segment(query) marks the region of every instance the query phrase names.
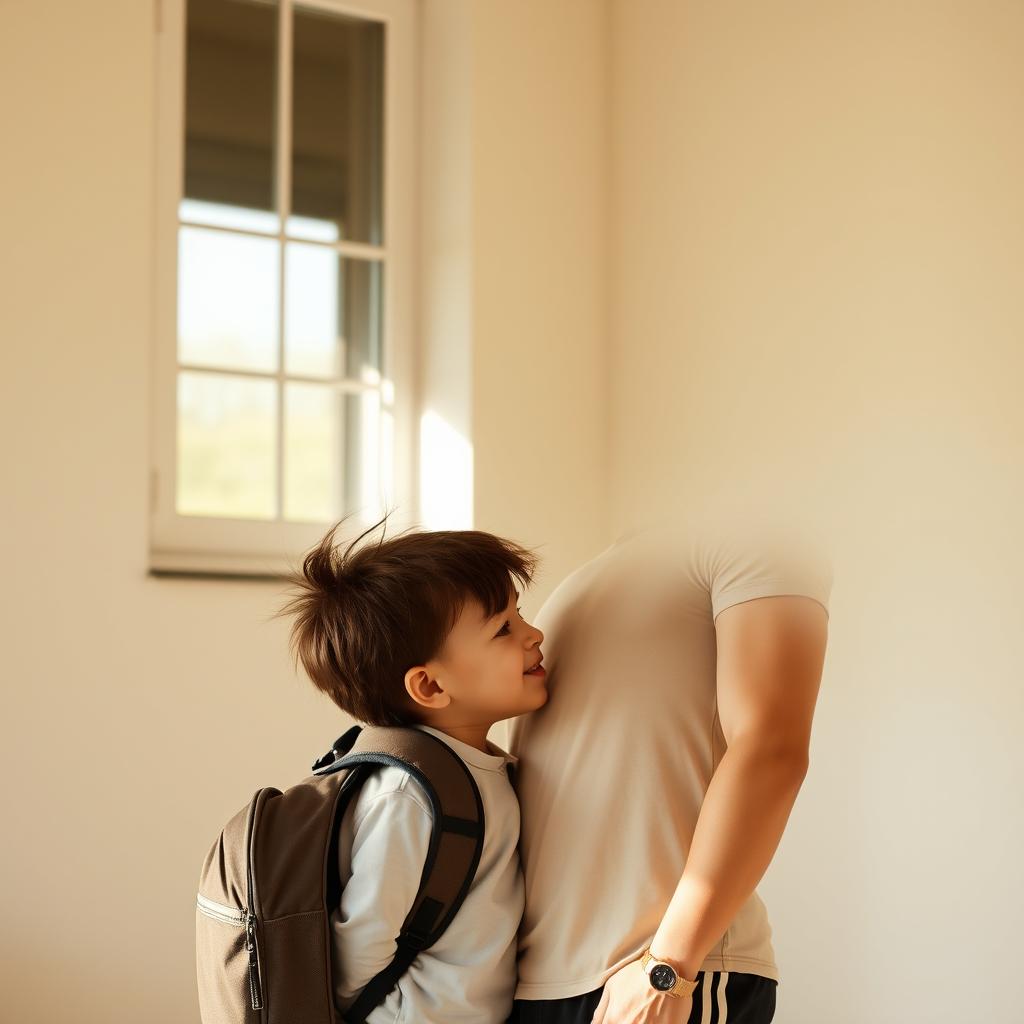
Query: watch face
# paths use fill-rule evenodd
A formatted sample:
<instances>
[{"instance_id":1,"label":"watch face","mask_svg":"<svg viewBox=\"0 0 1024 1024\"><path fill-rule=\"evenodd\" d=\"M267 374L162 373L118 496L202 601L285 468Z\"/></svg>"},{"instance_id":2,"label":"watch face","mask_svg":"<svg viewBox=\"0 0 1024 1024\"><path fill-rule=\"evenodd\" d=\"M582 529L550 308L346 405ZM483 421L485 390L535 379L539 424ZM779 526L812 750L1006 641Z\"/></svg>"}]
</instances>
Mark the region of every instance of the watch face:
<instances>
[{"instance_id":1,"label":"watch face","mask_svg":"<svg viewBox=\"0 0 1024 1024\"><path fill-rule=\"evenodd\" d=\"M671 990L675 986L677 979L676 974L672 967L664 964L658 964L650 971L650 978L652 986L656 989L663 992Z\"/></svg>"}]
</instances>

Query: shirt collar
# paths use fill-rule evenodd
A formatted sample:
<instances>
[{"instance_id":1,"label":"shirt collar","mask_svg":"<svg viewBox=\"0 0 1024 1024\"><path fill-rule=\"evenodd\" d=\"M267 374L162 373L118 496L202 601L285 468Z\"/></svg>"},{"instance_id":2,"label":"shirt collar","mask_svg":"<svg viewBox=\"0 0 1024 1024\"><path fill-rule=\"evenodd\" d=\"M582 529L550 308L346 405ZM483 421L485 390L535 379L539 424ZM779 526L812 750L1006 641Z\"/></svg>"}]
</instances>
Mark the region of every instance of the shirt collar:
<instances>
[{"instance_id":1,"label":"shirt collar","mask_svg":"<svg viewBox=\"0 0 1024 1024\"><path fill-rule=\"evenodd\" d=\"M515 765L519 759L509 754L488 740L487 743L490 753L486 753L435 728L417 723L415 727L436 737L448 745L467 763L484 770L495 771L502 771L507 764Z\"/></svg>"}]
</instances>

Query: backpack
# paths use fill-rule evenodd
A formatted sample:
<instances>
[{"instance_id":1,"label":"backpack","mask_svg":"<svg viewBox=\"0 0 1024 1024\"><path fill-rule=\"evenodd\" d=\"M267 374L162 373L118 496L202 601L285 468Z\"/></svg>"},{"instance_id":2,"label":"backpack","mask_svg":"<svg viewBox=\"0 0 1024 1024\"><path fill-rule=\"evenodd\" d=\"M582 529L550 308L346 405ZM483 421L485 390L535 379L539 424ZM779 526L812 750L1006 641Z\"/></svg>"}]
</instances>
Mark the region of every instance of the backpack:
<instances>
[{"instance_id":1,"label":"backpack","mask_svg":"<svg viewBox=\"0 0 1024 1024\"><path fill-rule=\"evenodd\" d=\"M474 879L484 843L484 813L479 791L467 767L453 750L435 736L411 727L355 727L336 740L331 750L312 765L313 775L288 789L262 788L224 827L205 859L200 876L196 913L196 946L199 1004L203 1024L361 1024L368 1014L385 999L416 957L440 938L460 907ZM406 770L426 791L432 810L432 834L417 895L402 927L393 961L366 985L342 1019L335 1009L332 976L332 951L329 915L339 904L338 835L343 814L368 776L384 765Z\"/></svg>"}]
</instances>

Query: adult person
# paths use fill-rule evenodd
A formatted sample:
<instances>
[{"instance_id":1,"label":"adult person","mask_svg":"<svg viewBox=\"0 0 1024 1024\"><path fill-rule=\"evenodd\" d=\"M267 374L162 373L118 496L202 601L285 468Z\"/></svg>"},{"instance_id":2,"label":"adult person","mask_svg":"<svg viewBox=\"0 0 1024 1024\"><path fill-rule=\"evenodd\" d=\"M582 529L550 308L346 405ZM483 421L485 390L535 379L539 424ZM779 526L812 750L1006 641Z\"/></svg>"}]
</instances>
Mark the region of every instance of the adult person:
<instances>
[{"instance_id":1,"label":"adult person","mask_svg":"<svg viewBox=\"0 0 1024 1024\"><path fill-rule=\"evenodd\" d=\"M755 891L776 850L808 768L809 742L826 649L832 569L824 548L794 528L696 520L687 527L647 529L623 538L570 575L556 588L535 619L544 634L550 698L546 706L510 726L510 750L518 759L517 788L522 810L521 850L526 889L526 910L519 938L519 980L511 1022L549 1024L767 1024L774 1016L779 975L765 906Z\"/></svg>"}]
</instances>

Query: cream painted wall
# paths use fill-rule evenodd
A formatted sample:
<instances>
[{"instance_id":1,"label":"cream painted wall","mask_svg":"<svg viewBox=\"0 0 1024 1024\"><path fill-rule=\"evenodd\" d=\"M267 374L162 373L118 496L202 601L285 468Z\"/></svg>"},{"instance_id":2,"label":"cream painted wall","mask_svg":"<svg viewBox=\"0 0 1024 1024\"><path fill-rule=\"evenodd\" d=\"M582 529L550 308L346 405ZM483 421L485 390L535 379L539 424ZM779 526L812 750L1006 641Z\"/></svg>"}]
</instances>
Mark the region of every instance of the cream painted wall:
<instances>
[{"instance_id":1,"label":"cream painted wall","mask_svg":"<svg viewBox=\"0 0 1024 1024\"><path fill-rule=\"evenodd\" d=\"M518 2L513 8L499 0L434 0L424 6L421 30L424 59L422 301L424 329L422 363L423 403L429 420L424 445L438 417L459 436L472 436L472 496L464 492L466 454L457 447L424 452L421 469L427 506L446 512L455 507L466 522L542 548L541 587L550 587L601 546L607 533L605 492L607 401L606 328L607 215L606 14L604 5L580 0ZM446 479L446 493L439 494L438 478Z\"/></svg>"},{"instance_id":2,"label":"cream painted wall","mask_svg":"<svg viewBox=\"0 0 1024 1024\"><path fill-rule=\"evenodd\" d=\"M1017 863L1024 838L1020 597L1024 349L1024 136L1024 7L1003 3L849 2L728 5L660 0L612 0L611 380L610 506L612 531L708 498L755 508L765 502L814 518L831 534L836 571L827 662L807 779L780 850L761 889L771 912L783 978L777 1019L792 1024L1021 1019L1016 983L1024 893Z\"/></svg>"},{"instance_id":3,"label":"cream painted wall","mask_svg":"<svg viewBox=\"0 0 1024 1024\"><path fill-rule=\"evenodd\" d=\"M529 0L510 5L504 0L473 0L473 121L474 336L477 341L473 371L474 435L477 443L475 520L480 528L517 535L542 550L542 584L548 589L604 544L606 535L606 390L607 70L605 5L591 0Z\"/></svg>"},{"instance_id":4,"label":"cream painted wall","mask_svg":"<svg viewBox=\"0 0 1024 1024\"><path fill-rule=\"evenodd\" d=\"M221 825L260 786L295 782L346 723L295 674L287 654L287 623L267 621L284 598L276 584L151 578L146 575L149 348L152 332L154 43L152 6L133 0L3 5L0 62L4 208L2 333L5 359L0 425L3 431L4 557L4 841L0 863L6 881L0 964L4 1021L96 1023L196 1021L193 942L195 886L203 857ZM445 411L471 430L475 479L471 511L476 525L544 546L546 574L525 605L534 610L559 577L603 541L603 187L598 174L562 202L561 190L596 163L604 145L601 111L603 8L576 2L552 19L539 2L508 6L424 0L425 126L443 124L464 150L442 154L424 170L426 260L443 249L441 234L454 222L439 298L420 293L432 344L453 324L465 357L422 368L425 398L457 382ZM513 38L545 39L543 59L529 70L500 52L505 31ZM569 70L573 84L553 80L541 119L530 116L543 77ZM472 106L457 103L462 74L471 76ZM532 93L490 79L501 66ZM514 154L520 171L508 173L502 158ZM566 461L574 465L572 488L563 480Z\"/></svg>"},{"instance_id":5,"label":"cream painted wall","mask_svg":"<svg viewBox=\"0 0 1024 1024\"><path fill-rule=\"evenodd\" d=\"M465 0L436 0L420 8L421 100L420 145L420 327L419 366L422 412L419 467L419 492L422 522L429 528L472 528L474 501L473 395L472 388L474 345L473 204L473 61L472 22Z\"/></svg>"}]
</instances>

